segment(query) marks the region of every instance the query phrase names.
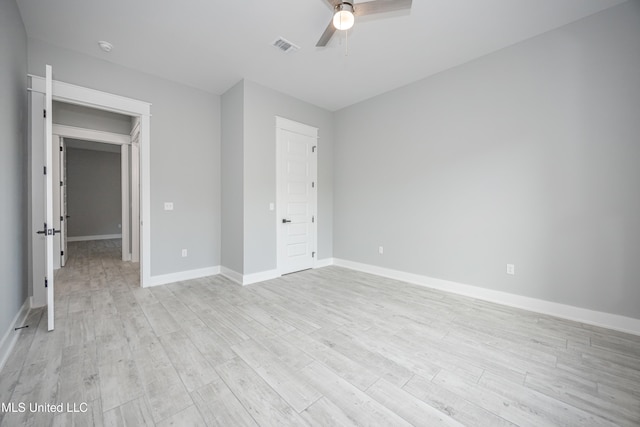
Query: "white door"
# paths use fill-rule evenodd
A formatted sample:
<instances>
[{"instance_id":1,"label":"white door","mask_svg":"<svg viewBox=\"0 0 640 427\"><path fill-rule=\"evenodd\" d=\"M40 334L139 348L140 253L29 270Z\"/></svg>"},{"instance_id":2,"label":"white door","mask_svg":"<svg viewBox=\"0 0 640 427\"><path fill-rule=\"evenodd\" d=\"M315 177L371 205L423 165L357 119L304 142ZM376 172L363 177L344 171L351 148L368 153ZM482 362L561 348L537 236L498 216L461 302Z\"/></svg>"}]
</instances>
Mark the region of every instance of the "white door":
<instances>
[{"instance_id":1,"label":"white door","mask_svg":"<svg viewBox=\"0 0 640 427\"><path fill-rule=\"evenodd\" d=\"M44 113L46 106L44 93L32 91L29 96L30 110L30 133L31 147L29 151L31 163L31 228L32 232L31 249L32 272L31 277L33 297L32 303L34 307L45 307L47 300L47 288L45 288L46 268L46 228L45 181L43 171L45 163L45 122Z\"/></svg>"},{"instance_id":2,"label":"white door","mask_svg":"<svg viewBox=\"0 0 640 427\"><path fill-rule=\"evenodd\" d=\"M59 168L61 181L60 186L60 234L61 244L60 242L61 250L61 267L65 266L68 255L67 240L67 234L68 230L67 223L68 218L67 211L67 187L66 164L66 149L64 139L60 137L59 160L60 164Z\"/></svg>"},{"instance_id":3,"label":"white door","mask_svg":"<svg viewBox=\"0 0 640 427\"><path fill-rule=\"evenodd\" d=\"M47 64L46 69L45 112L45 144L44 148L45 156L45 172L44 176L45 182L45 224L44 233L46 237L45 248L45 281L47 289L47 307L48 331L54 330L54 273L53 269L54 263L54 234L60 231L53 228L53 176L52 172L53 168L52 131L52 67Z\"/></svg>"},{"instance_id":4,"label":"white door","mask_svg":"<svg viewBox=\"0 0 640 427\"><path fill-rule=\"evenodd\" d=\"M311 268L315 265L317 217L316 209L317 199L317 129L309 126L277 117L277 160L278 218L278 268L280 275Z\"/></svg>"}]
</instances>

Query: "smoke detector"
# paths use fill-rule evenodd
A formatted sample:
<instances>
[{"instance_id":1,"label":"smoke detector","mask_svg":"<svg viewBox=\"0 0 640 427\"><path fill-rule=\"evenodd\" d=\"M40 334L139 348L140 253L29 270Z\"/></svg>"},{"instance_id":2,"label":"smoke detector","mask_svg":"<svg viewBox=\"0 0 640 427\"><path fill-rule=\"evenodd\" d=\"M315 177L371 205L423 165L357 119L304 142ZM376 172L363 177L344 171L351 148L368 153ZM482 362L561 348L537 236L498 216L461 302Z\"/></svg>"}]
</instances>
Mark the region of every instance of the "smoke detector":
<instances>
[{"instance_id":1,"label":"smoke detector","mask_svg":"<svg viewBox=\"0 0 640 427\"><path fill-rule=\"evenodd\" d=\"M107 53L111 52L112 48L113 50L113 45L110 43L106 41L99 41L98 44L101 50Z\"/></svg>"}]
</instances>

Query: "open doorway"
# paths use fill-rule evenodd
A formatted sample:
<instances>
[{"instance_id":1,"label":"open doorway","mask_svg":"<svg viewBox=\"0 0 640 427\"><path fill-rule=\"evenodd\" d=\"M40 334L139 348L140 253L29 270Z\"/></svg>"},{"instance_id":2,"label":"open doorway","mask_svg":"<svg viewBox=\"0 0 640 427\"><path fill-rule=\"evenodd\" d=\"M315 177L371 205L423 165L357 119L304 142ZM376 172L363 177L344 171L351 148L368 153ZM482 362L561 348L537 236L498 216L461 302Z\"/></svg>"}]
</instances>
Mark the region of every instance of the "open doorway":
<instances>
[{"instance_id":1,"label":"open doorway","mask_svg":"<svg viewBox=\"0 0 640 427\"><path fill-rule=\"evenodd\" d=\"M65 220L61 222L61 232L57 241L62 247L60 260L64 262L55 273L56 286L55 291L56 298L64 304L68 301L75 302L72 310L87 309L78 302L84 301L81 296L92 295L108 296L112 292L121 292L139 286L139 263L131 261L131 237L129 233L123 233L124 225L131 222L130 195L131 178L130 167L123 158L131 146L64 138L60 138L62 178L60 197L61 212L65 213Z\"/></svg>"},{"instance_id":2,"label":"open doorway","mask_svg":"<svg viewBox=\"0 0 640 427\"><path fill-rule=\"evenodd\" d=\"M61 138L63 148L60 152L64 154L61 164L65 176L60 187L66 190L60 192L61 219L65 224L64 234L60 232L61 260L65 257L63 241L66 237L66 242L109 240L119 240L121 246L129 246L129 242L123 242L127 239L122 232L124 214L128 223L130 216L130 210L123 211L123 198L128 196L122 194L123 185L127 187L127 183L122 182L122 173L121 148L117 145L95 142ZM130 259L127 253L126 260Z\"/></svg>"},{"instance_id":3,"label":"open doorway","mask_svg":"<svg viewBox=\"0 0 640 427\"><path fill-rule=\"evenodd\" d=\"M120 240L122 261L140 262L139 154L139 122L136 118L124 115L61 102L53 102L53 137L52 142L54 182L61 184L54 186L54 228L61 231L54 236L55 257L54 268L64 267L68 254L67 243L75 241Z\"/></svg>"}]
</instances>

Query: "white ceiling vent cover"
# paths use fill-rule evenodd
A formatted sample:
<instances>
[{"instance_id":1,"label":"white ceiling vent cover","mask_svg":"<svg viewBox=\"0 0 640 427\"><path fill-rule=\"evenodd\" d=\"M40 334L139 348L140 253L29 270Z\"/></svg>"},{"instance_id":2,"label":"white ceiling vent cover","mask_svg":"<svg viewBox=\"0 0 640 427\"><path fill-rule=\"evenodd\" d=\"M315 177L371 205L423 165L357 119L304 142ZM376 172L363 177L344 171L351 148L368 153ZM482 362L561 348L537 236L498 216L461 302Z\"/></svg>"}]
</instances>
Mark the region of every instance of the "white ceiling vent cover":
<instances>
[{"instance_id":1,"label":"white ceiling vent cover","mask_svg":"<svg viewBox=\"0 0 640 427\"><path fill-rule=\"evenodd\" d=\"M274 46L284 52L287 53L298 51L300 47L282 37L278 37L272 44Z\"/></svg>"}]
</instances>

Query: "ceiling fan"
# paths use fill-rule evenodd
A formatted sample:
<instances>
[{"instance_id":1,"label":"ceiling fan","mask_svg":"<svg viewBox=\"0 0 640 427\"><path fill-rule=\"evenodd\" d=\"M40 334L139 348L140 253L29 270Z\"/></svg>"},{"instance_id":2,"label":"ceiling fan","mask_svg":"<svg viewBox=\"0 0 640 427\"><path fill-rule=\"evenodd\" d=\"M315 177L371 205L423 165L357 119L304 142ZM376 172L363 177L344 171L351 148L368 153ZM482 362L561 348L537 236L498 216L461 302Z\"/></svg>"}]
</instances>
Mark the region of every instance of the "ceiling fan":
<instances>
[{"instance_id":1,"label":"ceiling fan","mask_svg":"<svg viewBox=\"0 0 640 427\"><path fill-rule=\"evenodd\" d=\"M356 4L354 0L323 0L333 9L334 13L332 20L329 24L317 43L315 47L322 47L326 46L336 30L348 30L354 25L355 17L407 9L411 9L412 0L379 0L362 2Z\"/></svg>"}]
</instances>

